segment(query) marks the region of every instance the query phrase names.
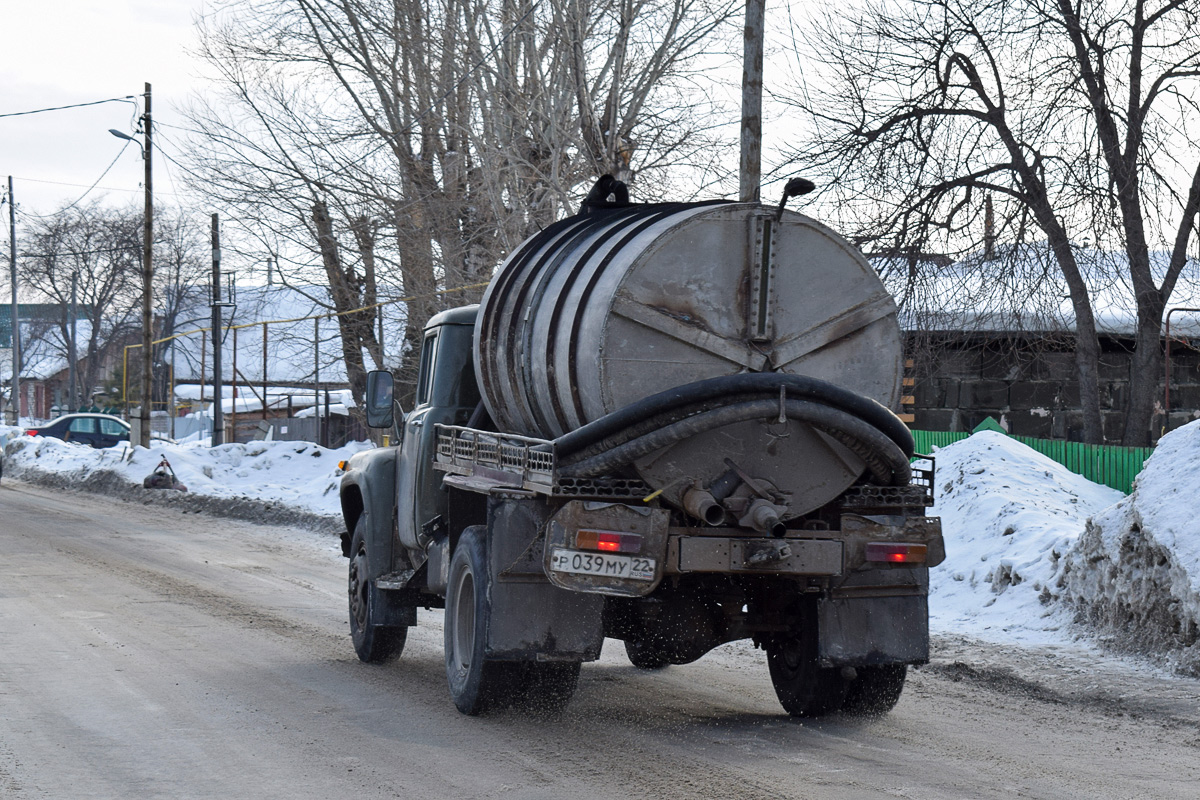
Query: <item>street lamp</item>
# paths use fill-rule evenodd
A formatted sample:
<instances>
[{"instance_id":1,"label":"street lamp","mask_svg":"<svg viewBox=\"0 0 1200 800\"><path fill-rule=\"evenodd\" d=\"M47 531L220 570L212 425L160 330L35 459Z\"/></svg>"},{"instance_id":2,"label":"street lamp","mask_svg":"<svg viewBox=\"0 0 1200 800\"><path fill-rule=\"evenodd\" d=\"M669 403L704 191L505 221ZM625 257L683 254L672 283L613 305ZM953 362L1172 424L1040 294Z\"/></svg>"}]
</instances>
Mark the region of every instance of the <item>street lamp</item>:
<instances>
[{"instance_id":1,"label":"street lamp","mask_svg":"<svg viewBox=\"0 0 1200 800\"><path fill-rule=\"evenodd\" d=\"M137 444L148 448L150 444L150 419L152 376L152 285L153 271L152 254L153 232L151 106L151 83L145 83L145 111L141 118L144 132L144 145L142 149L145 170L144 185L145 202L142 271L142 396L139 431ZM133 137L115 129L109 129L110 133L118 138L137 142Z\"/></svg>"}]
</instances>

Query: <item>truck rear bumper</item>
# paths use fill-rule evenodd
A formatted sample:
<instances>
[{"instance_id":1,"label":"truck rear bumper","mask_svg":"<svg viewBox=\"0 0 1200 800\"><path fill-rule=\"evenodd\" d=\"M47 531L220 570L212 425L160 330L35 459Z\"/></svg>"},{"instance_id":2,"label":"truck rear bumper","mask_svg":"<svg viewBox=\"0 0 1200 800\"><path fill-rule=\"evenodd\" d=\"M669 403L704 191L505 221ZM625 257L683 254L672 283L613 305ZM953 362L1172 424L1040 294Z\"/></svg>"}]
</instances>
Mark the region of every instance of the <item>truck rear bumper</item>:
<instances>
[{"instance_id":1,"label":"truck rear bumper","mask_svg":"<svg viewBox=\"0 0 1200 800\"><path fill-rule=\"evenodd\" d=\"M837 576L843 574L844 554L843 542L837 540L790 537L784 538L760 538L674 535L669 538L664 572L668 574L707 573L736 573L807 576Z\"/></svg>"}]
</instances>

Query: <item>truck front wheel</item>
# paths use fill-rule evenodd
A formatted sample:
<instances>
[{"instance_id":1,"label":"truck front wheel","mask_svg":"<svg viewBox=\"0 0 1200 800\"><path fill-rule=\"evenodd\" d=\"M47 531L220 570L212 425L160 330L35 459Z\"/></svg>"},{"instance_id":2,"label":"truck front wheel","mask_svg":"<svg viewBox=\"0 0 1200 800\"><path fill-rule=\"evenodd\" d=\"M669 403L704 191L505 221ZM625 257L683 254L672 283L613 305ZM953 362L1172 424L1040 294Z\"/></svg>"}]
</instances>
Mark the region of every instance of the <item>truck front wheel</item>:
<instances>
[{"instance_id":1,"label":"truck front wheel","mask_svg":"<svg viewBox=\"0 0 1200 800\"><path fill-rule=\"evenodd\" d=\"M489 579L486 554L486 527L472 525L463 531L450 562L447 589L444 628L445 663L450 692L455 705L462 713L474 716L510 701L514 692L519 664L486 660L485 651L490 620Z\"/></svg>"},{"instance_id":2,"label":"truck front wheel","mask_svg":"<svg viewBox=\"0 0 1200 800\"><path fill-rule=\"evenodd\" d=\"M350 559L348 577L349 617L353 646L360 660L369 663L377 663L400 655L406 642L407 626L384 626L377 624L376 611L371 602L372 589L371 585L369 556L365 541L366 527L366 516L362 515L357 521L350 545Z\"/></svg>"}]
</instances>

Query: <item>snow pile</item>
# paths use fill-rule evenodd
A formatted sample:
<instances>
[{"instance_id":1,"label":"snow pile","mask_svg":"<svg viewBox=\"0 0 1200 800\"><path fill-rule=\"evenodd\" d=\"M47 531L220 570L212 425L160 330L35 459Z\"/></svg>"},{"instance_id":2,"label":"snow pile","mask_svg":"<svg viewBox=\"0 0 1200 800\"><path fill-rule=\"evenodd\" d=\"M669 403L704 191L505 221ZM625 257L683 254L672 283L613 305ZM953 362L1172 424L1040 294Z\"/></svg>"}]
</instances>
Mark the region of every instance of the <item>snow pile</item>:
<instances>
[{"instance_id":1,"label":"snow pile","mask_svg":"<svg viewBox=\"0 0 1200 800\"><path fill-rule=\"evenodd\" d=\"M929 513L942 518L947 560L931 571L930 602L931 626L934 630L967 634L994 641L1061 642L1071 622L1072 612L1055 601L1057 579L1064 559L1083 533L1088 517L1121 500L1123 493L1091 482L1002 433L986 431L936 451L935 506Z\"/></svg>"},{"instance_id":2,"label":"snow pile","mask_svg":"<svg viewBox=\"0 0 1200 800\"><path fill-rule=\"evenodd\" d=\"M1063 594L1079 608L1084 619L1112 634L1119 644L1141 651L1167 652L1175 661L1178 669L1200 675L1200 546L1200 422L1194 422L1163 437L1136 480L1131 495L1093 518L1063 567Z\"/></svg>"},{"instance_id":3,"label":"snow pile","mask_svg":"<svg viewBox=\"0 0 1200 800\"><path fill-rule=\"evenodd\" d=\"M181 444L156 443L149 449L125 445L99 450L47 437L11 436L12 428L0 428L0 438L8 431L11 437L5 447L5 473L17 477L25 469L53 473L81 485L94 478L112 476L138 487L164 457L190 492L226 501L251 499L329 517L340 514L338 491L341 472L336 464L357 452L372 447L371 443L353 443L337 449L327 449L308 442L265 441L209 447L206 441Z\"/></svg>"}]
</instances>

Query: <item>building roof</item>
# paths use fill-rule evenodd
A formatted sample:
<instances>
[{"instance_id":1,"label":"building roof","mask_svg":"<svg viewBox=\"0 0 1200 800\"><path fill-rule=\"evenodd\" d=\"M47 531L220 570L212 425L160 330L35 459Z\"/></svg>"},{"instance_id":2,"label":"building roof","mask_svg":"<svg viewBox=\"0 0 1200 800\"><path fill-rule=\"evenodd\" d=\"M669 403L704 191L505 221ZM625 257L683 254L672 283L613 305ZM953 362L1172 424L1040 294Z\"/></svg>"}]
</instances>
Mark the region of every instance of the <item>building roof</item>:
<instances>
[{"instance_id":1,"label":"building roof","mask_svg":"<svg viewBox=\"0 0 1200 800\"><path fill-rule=\"evenodd\" d=\"M1040 243L996 249L996 257L988 260L977 254L946 266L924 263L910 273L907 259L871 259L900 306L900 323L904 330L991 334L1029 334L1066 333L1075 331L1075 316L1064 280L1047 243ZM1103 335L1132 336L1136 331L1137 311L1129 277L1128 262L1124 253L1080 247L1075 251L1091 295L1098 332ZM1200 308L1200 262L1189 258L1167 308ZM1200 336L1200 312L1172 316L1172 334ZM1151 252L1152 270L1159 284L1166 271L1169 253Z\"/></svg>"},{"instance_id":2,"label":"building roof","mask_svg":"<svg viewBox=\"0 0 1200 800\"><path fill-rule=\"evenodd\" d=\"M263 382L263 322L268 321L266 347L266 380L273 383L311 383L319 365L321 383L345 383L347 379L337 321L327 316L330 309L317 300L328 302L329 287L290 287L276 286L238 286L235 306L223 311L223 327L252 325L223 332L222 363L225 380L232 381L233 347L236 335L238 381ZM176 382L200 382L202 365L205 379L212 380L212 336L197 333L177 337L165 355L166 361L175 365ZM383 305L385 362L399 362L398 348L403 336L404 310L402 304ZM209 327L210 314L207 296L198 296L182 317L207 321L180 329L183 334ZM316 327L311 316L323 315ZM370 366L371 358L364 353L364 361Z\"/></svg>"}]
</instances>

